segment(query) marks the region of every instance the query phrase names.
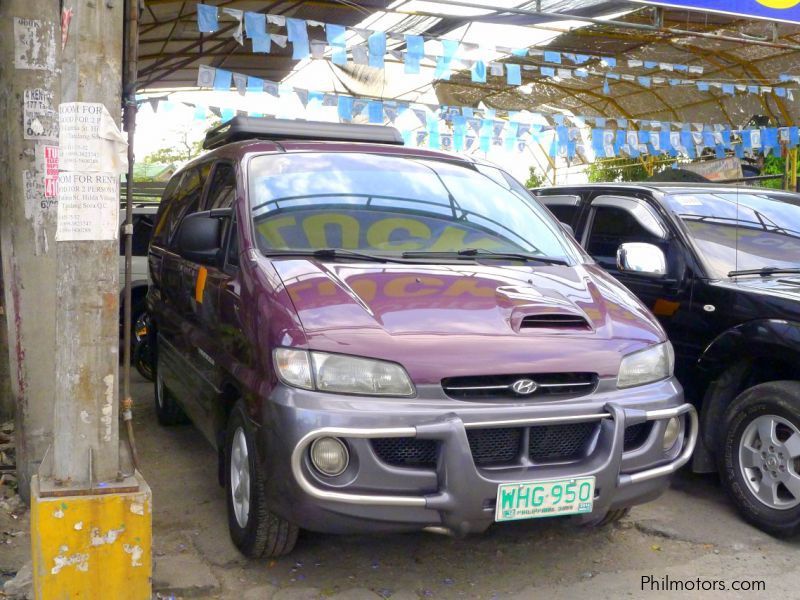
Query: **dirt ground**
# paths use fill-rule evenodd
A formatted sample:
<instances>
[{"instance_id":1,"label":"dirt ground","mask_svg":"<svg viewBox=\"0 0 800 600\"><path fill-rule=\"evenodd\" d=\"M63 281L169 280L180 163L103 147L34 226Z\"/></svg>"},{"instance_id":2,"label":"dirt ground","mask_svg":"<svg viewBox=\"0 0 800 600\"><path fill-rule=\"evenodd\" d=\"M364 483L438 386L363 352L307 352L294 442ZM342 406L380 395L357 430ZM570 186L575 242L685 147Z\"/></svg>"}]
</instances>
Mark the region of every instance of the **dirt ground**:
<instances>
[{"instance_id":1,"label":"dirt ground","mask_svg":"<svg viewBox=\"0 0 800 600\"><path fill-rule=\"evenodd\" d=\"M216 483L216 454L192 426L162 428L157 424L152 406L152 385L134 375L135 423L144 476L154 492L154 596L278 600L322 598L354 599L477 598L483 599L664 597L687 598L797 598L800 585L800 540L778 541L741 522L714 477L679 474L670 491L655 502L636 508L624 522L604 530L585 530L562 520L542 520L495 526L483 535L458 540L427 533L373 537L302 534L293 555L277 560L245 560L228 539L223 490ZM11 576L29 557L26 515L0 510L0 581ZM662 584L665 577L695 587L693 591L659 593L641 581L646 576ZM763 582L764 591L731 592L730 585L757 580ZM696 591L697 586L709 586L716 580L717 592Z\"/></svg>"}]
</instances>

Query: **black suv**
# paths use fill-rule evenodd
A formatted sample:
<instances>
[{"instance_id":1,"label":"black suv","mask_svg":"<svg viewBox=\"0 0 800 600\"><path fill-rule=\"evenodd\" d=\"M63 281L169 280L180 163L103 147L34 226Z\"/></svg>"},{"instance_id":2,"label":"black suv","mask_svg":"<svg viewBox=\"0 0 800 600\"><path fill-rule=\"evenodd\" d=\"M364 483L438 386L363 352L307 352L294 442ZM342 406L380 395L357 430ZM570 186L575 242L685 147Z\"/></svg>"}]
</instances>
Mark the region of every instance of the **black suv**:
<instances>
[{"instance_id":1,"label":"black suv","mask_svg":"<svg viewBox=\"0 0 800 600\"><path fill-rule=\"evenodd\" d=\"M690 399L701 411L702 444L698 443L692 466L697 472L719 470L724 484L747 520L766 531L780 536L800 533L800 195L763 189L699 184L639 184L593 184L532 190L535 195L567 226L590 255L641 299L662 322L676 350L676 373Z\"/></svg>"}]
</instances>

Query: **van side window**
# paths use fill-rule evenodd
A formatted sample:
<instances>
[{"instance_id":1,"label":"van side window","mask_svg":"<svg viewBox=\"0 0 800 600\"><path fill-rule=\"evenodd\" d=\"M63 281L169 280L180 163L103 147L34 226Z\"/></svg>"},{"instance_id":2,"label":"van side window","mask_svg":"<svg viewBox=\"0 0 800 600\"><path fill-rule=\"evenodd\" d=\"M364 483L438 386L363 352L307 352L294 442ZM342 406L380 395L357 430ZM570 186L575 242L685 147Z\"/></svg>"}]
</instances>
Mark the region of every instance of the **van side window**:
<instances>
[{"instance_id":1,"label":"van side window","mask_svg":"<svg viewBox=\"0 0 800 600\"><path fill-rule=\"evenodd\" d=\"M230 222L230 232L226 262L229 265L237 267L239 266L239 247L236 223L235 219Z\"/></svg>"},{"instance_id":2,"label":"van side window","mask_svg":"<svg viewBox=\"0 0 800 600\"><path fill-rule=\"evenodd\" d=\"M594 214L586 245L587 252L604 267L616 268L616 256L617 250L622 243L633 242L642 242L661 245L662 241L646 229L626 210L614 207L599 206L594 209Z\"/></svg>"},{"instance_id":3,"label":"van side window","mask_svg":"<svg viewBox=\"0 0 800 600\"><path fill-rule=\"evenodd\" d=\"M181 221L185 215L200 211L200 204L205 182L210 170L210 163L201 166L188 169L184 174L177 192L169 218L166 224L168 241L171 247L175 242L175 234Z\"/></svg>"},{"instance_id":4,"label":"van side window","mask_svg":"<svg viewBox=\"0 0 800 600\"><path fill-rule=\"evenodd\" d=\"M226 163L218 163L215 168L212 178L210 182L208 195L206 203L206 209L209 210L219 208L231 207L236 194L236 174L233 166Z\"/></svg>"},{"instance_id":5,"label":"van side window","mask_svg":"<svg viewBox=\"0 0 800 600\"><path fill-rule=\"evenodd\" d=\"M166 247L168 238L168 228L167 224L172 217L172 215L175 210L175 201L183 175L182 173L172 177L169 181L162 196L155 221L156 224L153 232L152 245L160 247Z\"/></svg>"}]
</instances>

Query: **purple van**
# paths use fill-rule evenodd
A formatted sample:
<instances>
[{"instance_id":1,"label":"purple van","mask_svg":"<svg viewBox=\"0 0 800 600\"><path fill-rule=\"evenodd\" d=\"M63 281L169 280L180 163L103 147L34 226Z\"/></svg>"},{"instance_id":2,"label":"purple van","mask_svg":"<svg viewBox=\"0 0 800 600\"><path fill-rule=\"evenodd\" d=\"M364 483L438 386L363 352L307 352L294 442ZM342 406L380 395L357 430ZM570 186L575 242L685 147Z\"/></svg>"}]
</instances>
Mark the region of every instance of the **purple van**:
<instances>
[{"instance_id":1,"label":"purple van","mask_svg":"<svg viewBox=\"0 0 800 600\"><path fill-rule=\"evenodd\" d=\"M494 522L571 515L588 524L607 524L622 517L631 506L654 499L667 487L670 475L689 460L697 437L697 418L673 375L673 350L658 322L628 290L597 266L556 221L519 183L497 167L465 157L404 147L397 130L381 127L236 118L208 133L205 154L174 174L163 196L148 257L152 282L147 301L153 319L156 413L164 426L190 419L219 450L219 480L226 488L230 534L245 556L276 556L292 550L299 529L339 533L428 530L459 535L483 531Z\"/></svg>"}]
</instances>

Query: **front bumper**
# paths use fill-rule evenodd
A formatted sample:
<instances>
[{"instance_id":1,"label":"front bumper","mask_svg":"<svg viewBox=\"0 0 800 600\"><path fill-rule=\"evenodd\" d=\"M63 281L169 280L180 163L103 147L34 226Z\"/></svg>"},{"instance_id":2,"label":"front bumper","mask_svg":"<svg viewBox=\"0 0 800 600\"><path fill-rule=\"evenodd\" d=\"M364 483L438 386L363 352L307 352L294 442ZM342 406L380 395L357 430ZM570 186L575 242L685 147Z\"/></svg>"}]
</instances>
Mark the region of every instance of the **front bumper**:
<instances>
[{"instance_id":1,"label":"front bumper","mask_svg":"<svg viewBox=\"0 0 800 600\"><path fill-rule=\"evenodd\" d=\"M499 406L492 411L439 411L435 417L428 411L420 415L406 406L402 416L371 414L357 418L332 418L325 408L312 416L296 405L272 404L270 411L278 411L287 427L287 413L300 418L304 431L291 428L288 457L290 482L279 484L281 454L288 441L274 429L266 433L264 455L273 457L266 469L273 472L271 501L281 515L307 529L330 532L395 531L441 528L459 534L485 530L494 520L495 500L499 483L595 476L596 487L593 512L580 518L591 519L604 515L608 510L635 505L654 499L667 487L670 475L690 460L698 435L698 421L695 409L677 392L664 401L630 402L578 403L557 407L530 407L524 413L498 419ZM590 452L579 460L534 464L527 460L501 468L482 468L475 465L468 438L468 430L536 427L574 423L596 423L597 433ZM411 438L437 441L440 450L434 469L396 468L382 463L373 453L369 438ZM341 477L325 478L310 465L309 449L313 441L326 435L345 439L354 463ZM624 451L626 427L647 422L654 423L647 442L632 451ZM661 441L667 418L680 417L683 424L681 435L672 450L664 452ZM366 421L394 426L347 426L352 422ZM399 420L408 423L394 425Z\"/></svg>"}]
</instances>

